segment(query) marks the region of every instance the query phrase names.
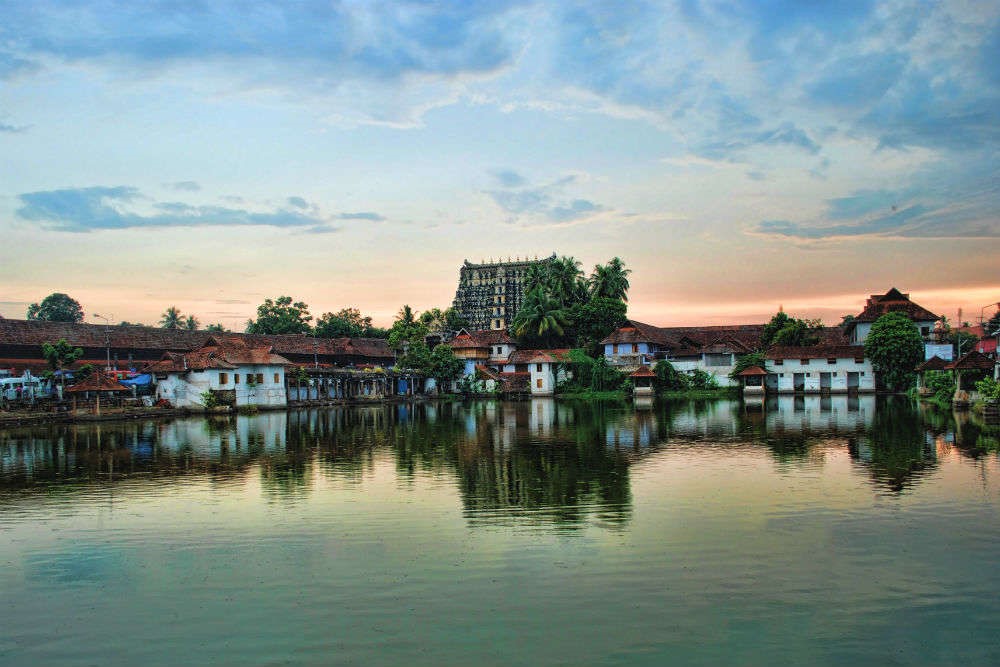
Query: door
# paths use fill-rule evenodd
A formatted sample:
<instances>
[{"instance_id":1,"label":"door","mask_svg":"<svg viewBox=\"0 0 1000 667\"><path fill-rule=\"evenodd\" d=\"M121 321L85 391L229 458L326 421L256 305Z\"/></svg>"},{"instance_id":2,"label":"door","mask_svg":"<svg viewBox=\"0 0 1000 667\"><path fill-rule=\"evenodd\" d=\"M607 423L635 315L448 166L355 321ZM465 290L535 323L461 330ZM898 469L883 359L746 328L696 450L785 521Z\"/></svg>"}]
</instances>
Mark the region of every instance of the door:
<instances>
[{"instance_id":1,"label":"door","mask_svg":"<svg viewBox=\"0 0 1000 667\"><path fill-rule=\"evenodd\" d=\"M820 372L820 391L830 392L832 385L832 374L829 372Z\"/></svg>"},{"instance_id":2,"label":"door","mask_svg":"<svg viewBox=\"0 0 1000 667\"><path fill-rule=\"evenodd\" d=\"M847 377L847 387L848 391L858 391L860 382L860 372L848 372Z\"/></svg>"},{"instance_id":3,"label":"door","mask_svg":"<svg viewBox=\"0 0 1000 667\"><path fill-rule=\"evenodd\" d=\"M794 373L793 379L793 383L794 391L801 392L805 390L805 373Z\"/></svg>"}]
</instances>

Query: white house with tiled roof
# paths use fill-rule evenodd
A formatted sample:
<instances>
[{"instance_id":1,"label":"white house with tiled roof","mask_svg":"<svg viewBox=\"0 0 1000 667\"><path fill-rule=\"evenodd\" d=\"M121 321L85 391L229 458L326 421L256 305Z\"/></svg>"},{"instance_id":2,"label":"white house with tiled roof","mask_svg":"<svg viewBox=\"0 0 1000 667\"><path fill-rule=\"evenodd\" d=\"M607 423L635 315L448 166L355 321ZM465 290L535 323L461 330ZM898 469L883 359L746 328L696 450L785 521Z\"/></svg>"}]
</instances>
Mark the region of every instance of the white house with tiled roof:
<instances>
[{"instance_id":1,"label":"white house with tiled roof","mask_svg":"<svg viewBox=\"0 0 1000 667\"><path fill-rule=\"evenodd\" d=\"M855 345L863 344L871 330L872 325L882 316L890 312L898 312L904 314L917 325L922 337L926 340L930 338L934 331L934 325L941 317L914 303L909 298L909 294L901 293L897 288L891 288L885 295L871 295L867 301L865 307L846 327L846 331L850 344Z\"/></svg>"},{"instance_id":2,"label":"white house with tiled roof","mask_svg":"<svg viewBox=\"0 0 1000 667\"><path fill-rule=\"evenodd\" d=\"M242 338L213 336L200 348L188 353L165 353L162 359L147 366L145 371L153 374L157 381L157 398L169 401L173 407L205 407L206 392L212 392L220 403L236 406L280 407L287 405L285 378L285 368L290 362L282 356L273 354L271 346L252 347Z\"/></svg>"}]
</instances>

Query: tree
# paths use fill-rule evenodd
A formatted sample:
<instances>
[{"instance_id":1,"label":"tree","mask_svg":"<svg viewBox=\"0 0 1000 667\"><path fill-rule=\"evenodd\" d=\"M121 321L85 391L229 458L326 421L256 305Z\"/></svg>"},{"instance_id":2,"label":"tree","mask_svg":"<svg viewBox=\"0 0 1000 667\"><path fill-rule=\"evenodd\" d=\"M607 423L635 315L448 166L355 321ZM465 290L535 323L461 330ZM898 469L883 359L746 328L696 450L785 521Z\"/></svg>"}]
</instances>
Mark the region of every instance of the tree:
<instances>
[{"instance_id":1,"label":"tree","mask_svg":"<svg viewBox=\"0 0 1000 667\"><path fill-rule=\"evenodd\" d=\"M53 293L46 297L39 303L30 303L27 313L27 320L81 323L85 317L79 302L64 293Z\"/></svg>"},{"instance_id":2,"label":"tree","mask_svg":"<svg viewBox=\"0 0 1000 667\"><path fill-rule=\"evenodd\" d=\"M415 342L422 342L429 331L426 325L416 319L415 311L408 305L404 305L400 310L389 332L388 339L390 347L395 350L400 350Z\"/></svg>"},{"instance_id":3,"label":"tree","mask_svg":"<svg viewBox=\"0 0 1000 667\"><path fill-rule=\"evenodd\" d=\"M593 297L616 299L623 301L628 301L627 293L630 286L628 279L631 270L625 268L624 264L619 257L614 257L605 265L596 264L589 280L590 293Z\"/></svg>"},{"instance_id":4,"label":"tree","mask_svg":"<svg viewBox=\"0 0 1000 667\"><path fill-rule=\"evenodd\" d=\"M280 296L276 299L267 298L257 309L257 320L247 320L246 333L253 334L279 335L288 334L307 334L312 331L309 322L313 319L308 310L308 305L303 302L293 302L291 296Z\"/></svg>"},{"instance_id":5,"label":"tree","mask_svg":"<svg viewBox=\"0 0 1000 667\"><path fill-rule=\"evenodd\" d=\"M619 327L625 322L627 313L627 305L621 300L603 297L594 297L584 302L576 304L569 309L566 316L569 321L569 334L575 341L576 347L584 348L591 352L597 352L592 349L597 343Z\"/></svg>"},{"instance_id":6,"label":"tree","mask_svg":"<svg viewBox=\"0 0 1000 667\"><path fill-rule=\"evenodd\" d=\"M443 383L449 380L453 380L461 376L464 369L464 361L456 357L452 349L446 345L437 345L431 353L429 362L428 374L438 382L439 392Z\"/></svg>"},{"instance_id":7,"label":"tree","mask_svg":"<svg viewBox=\"0 0 1000 667\"><path fill-rule=\"evenodd\" d=\"M865 355L871 359L873 367L886 387L894 391L904 391L912 386L915 379L915 368L923 358L924 350L922 338L916 325L902 313L890 312L880 317L873 325L864 343Z\"/></svg>"},{"instance_id":8,"label":"tree","mask_svg":"<svg viewBox=\"0 0 1000 667\"><path fill-rule=\"evenodd\" d=\"M179 309L174 306L169 306L163 314L159 323L161 328L175 330L184 329L184 318Z\"/></svg>"},{"instance_id":9,"label":"tree","mask_svg":"<svg viewBox=\"0 0 1000 667\"><path fill-rule=\"evenodd\" d=\"M991 336L996 333L1000 328L1000 309L985 324L985 332L987 336Z\"/></svg>"},{"instance_id":10,"label":"tree","mask_svg":"<svg viewBox=\"0 0 1000 667\"><path fill-rule=\"evenodd\" d=\"M323 338L358 337L364 336L366 332L372 328L372 317L363 317L357 308L346 308L334 313L328 312L323 314L317 321L313 335Z\"/></svg>"},{"instance_id":11,"label":"tree","mask_svg":"<svg viewBox=\"0 0 1000 667\"><path fill-rule=\"evenodd\" d=\"M656 377L654 384L657 391L684 391L690 389L690 380L686 375L676 370L670 362L666 360L659 360L654 367L654 373Z\"/></svg>"},{"instance_id":12,"label":"tree","mask_svg":"<svg viewBox=\"0 0 1000 667\"><path fill-rule=\"evenodd\" d=\"M512 324L512 329L516 337L531 339L540 339L544 342L546 347L550 347L554 338L561 338L565 332L564 327L568 325L569 321L559 302L538 287L525 295L525 299Z\"/></svg>"},{"instance_id":13,"label":"tree","mask_svg":"<svg viewBox=\"0 0 1000 667\"><path fill-rule=\"evenodd\" d=\"M55 344L43 343L41 347L42 351L42 355L46 360L53 371L61 371L70 366L77 360L83 356L83 349L78 347L74 347L64 339L59 339ZM60 378L61 384L64 384L63 374L60 372Z\"/></svg>"},{"instance_id":14,"label":"tree","mask_svg":"<svg viewBox=\"0 0 1000 667\"><path fill-rule=\"evenodd\" d=\"M794 346L805 346L814 345L819 342L820 336L819 332L822 328L822 322L818 320L802 320L790 317L783 311L778 311L765 326L761 338L761 349L766 349L773 345Z\"/></svg>"},{"instance_id":15,"label":"tree","mask_svg":"<svg viewBox=\"0 0 1000 667\"><path fill-rule=\"evenodd\" d=\"M761 352L755 352L747 354L738 357L728 377L735 380L742 372L748 368L755 366L762 368L765 366L765 355Z\"/></svg>"},{"instance_id":16,"label":"tree","mask_svg":"<svg viewBox=\"0 0 1000 667\"><path fill-rule=\"evenodd\" d=\"M417 371L423 373L428 374L431 366L431 352L426 344L423 340L417 340L408 343L405 354L399 360L397 365L402 368Z\"/></svg>"},{"instance_id":17,"label":"tree","mask_svg":"<svg viewBox=\"0 0 1000 667\"><path fill-rule=\"evenodd\" d=\"M222 333L229 332L229 329L225 328L221 323L208 324L205 330L209 332Z\"/></svg>"},{"instance_id":18,"label":"tree","mask_svg":"<svg viewBox=\"0 0 1000 667\"><path fill-rule=\"evenodd\" d=\"M184 321L183 328L190 331L194 331L198 329L199 325L199 320L194 315L189 315Z\"/></svg>"}]
</instances>

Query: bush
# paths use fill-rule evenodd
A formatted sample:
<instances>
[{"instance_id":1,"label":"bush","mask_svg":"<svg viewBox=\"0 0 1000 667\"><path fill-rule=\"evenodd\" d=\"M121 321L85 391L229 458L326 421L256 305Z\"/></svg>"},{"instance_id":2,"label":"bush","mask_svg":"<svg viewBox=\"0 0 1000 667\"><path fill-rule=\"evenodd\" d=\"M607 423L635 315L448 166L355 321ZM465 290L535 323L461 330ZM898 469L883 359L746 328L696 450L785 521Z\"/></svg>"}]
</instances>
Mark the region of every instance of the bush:
<instances>
[{"instance_id":1,"label":"bush","mask_svg":"<svg viewBox=\"0 0 1000 667\"><path fill-rule=\"evenodd\" d=\"M212 409L218 406L219 404L218 398L214 392L210 390L205 390L200 396L203 404L206 409Z\"/></svg>"},{"instance_id":2,"label":"bush","mask_svg":"<svg viewBox=\"0 0 1000 667\"><path fill-rule=\"evenodd\" d=\"M688 391L691 387L691 383L690 378L686 375L677 371L669 361L661 360L655 365L654 370L656 377L654 383L657 391Z\"/></svg>"},{"instance_id":3,"label":"bush","mask_svg":"<svg viewBox=\"0 0 1000 667\"><path fill-rule=\"evenodd\" d=\"M944 371L928 371L925 375L924 385L932 392L935 399L941 402L950 403L957 387L952 374Z\"/></svg>"},{"instance_id":4,"label":"bush","mask_svg":"<svg viewBox=\"0 0 1000 667\"><path fill-rule=\"evenodd\" d=\"M714 375L701 369L695 369L691 375L690 380L690 385L692 389L699 390L709 390L718 388L718 383Z\"/></svg>"},{"instance_id":5,"label":"bush","mask_svg":"<svg viewBox=\"0 0 1000 667\"><path fill-rule=\"evenodd\" d=\"M989 402L1000 402L1000 382L997 381L991 378L985 378L976 383L976 387L982 396L983 399Z\"/></svg>"}]
</instances>

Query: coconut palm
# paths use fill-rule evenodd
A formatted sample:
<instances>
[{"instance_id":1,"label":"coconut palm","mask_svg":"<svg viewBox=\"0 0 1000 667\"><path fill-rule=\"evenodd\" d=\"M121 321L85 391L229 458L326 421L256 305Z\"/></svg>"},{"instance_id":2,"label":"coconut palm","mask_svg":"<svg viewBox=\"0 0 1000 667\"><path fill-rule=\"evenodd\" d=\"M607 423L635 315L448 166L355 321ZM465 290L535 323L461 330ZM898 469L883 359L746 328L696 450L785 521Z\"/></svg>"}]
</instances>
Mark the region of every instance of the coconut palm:
<instances>
[{"instance_id":1,"label":"coconut palm","mask_svg":"<svg viewBox=\"0 0 1000 667\"><path fill-rule=\"evenodd\" d=\"M166 309L159 323L161 328L168 329L181 329L185 328L185 320L180 310L176 306L171 306Z\"/></svg>"},{"instance_id":2,"label":"coconut palm","mask_svg":"<svg viewBox=\"0 0 1000 667\"><path fill-rule=\"evenodd\" d=\"M198 319L194 315L189 315L184 321L184 328L191 331L197 330L200 324Z\"/></svg>"},{"instance_id":3,"label":"coconut palm","mask_svg":"<svg viewBox=\"0 0 1000 667\"><path fill-rule=\"evenodd\" d=\"M526 295L522 306L512 323L512 329L517 337L539 337L545 341L546 345L550 345L553 336L564 336L564 327L568 325L569 321L559 302L540 288L536 288Z\"/></svg>"},{"instance_id":4,"label":"coconut palm","mask_svg":"<svg viewBox=\"0 0 1000 667\"><path fill-rule=\"evenodd\" d=\"M549 264L549 274L550 278L549 287L553 296L565 307L586 299L586 285L583 272L580 267L580 261L571 256L564 256Z\"/></svg>"},{"instance_id":5,"label":"coconut palm","mask_svg":"<svg viewBox=\"0 0 1000 667\"><path fill-rule=\"evenodd\" d=\"M608 298L628 301L627 292L630 287L628 276L632 271L625 268L622 261L619 257L615 257L605 265L595 265L594 270L590 277L589 284L591 296L595 298Z\"/></svg>"}]
</instances>

